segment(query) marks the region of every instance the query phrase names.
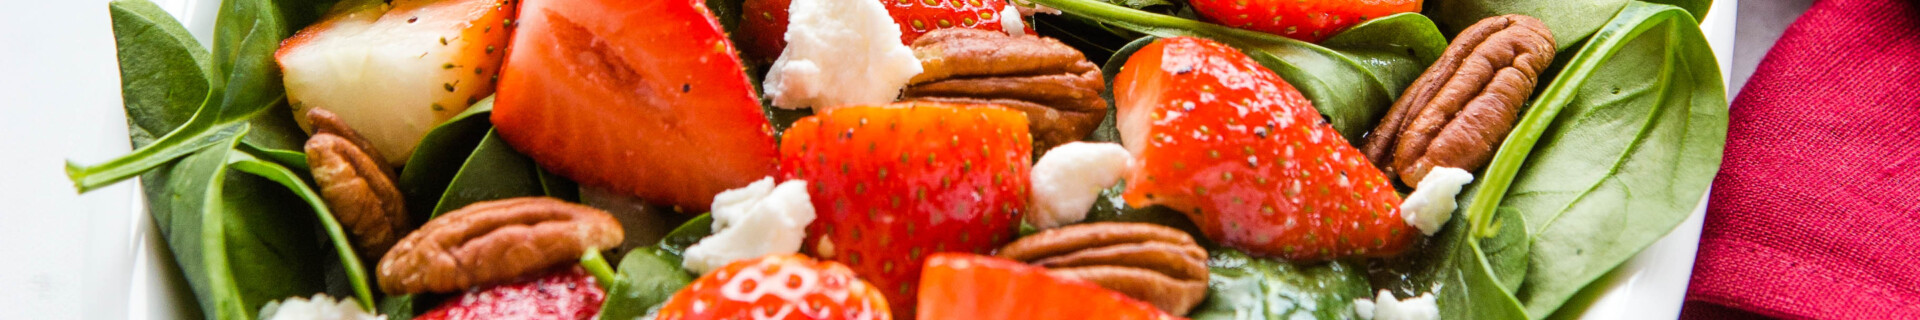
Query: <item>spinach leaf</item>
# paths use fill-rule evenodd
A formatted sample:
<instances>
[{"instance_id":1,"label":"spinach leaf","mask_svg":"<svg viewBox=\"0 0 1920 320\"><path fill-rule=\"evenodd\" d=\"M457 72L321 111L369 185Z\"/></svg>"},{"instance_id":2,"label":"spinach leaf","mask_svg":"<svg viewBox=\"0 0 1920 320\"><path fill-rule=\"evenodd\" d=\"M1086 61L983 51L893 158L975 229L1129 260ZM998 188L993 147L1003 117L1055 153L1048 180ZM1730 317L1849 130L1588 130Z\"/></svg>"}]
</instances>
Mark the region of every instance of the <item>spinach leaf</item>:
<instances>
[{"instance_id":1,"label":"spinach leaf","mask_svg":"<svg viewBox=\"0 0 1920 320\"><path fill-rule=\"evenodd\" d=\"M709 212L695 217L675 228L660 240L656 247L667 254L677 257L683 255L686 249L703 238L712 234L713 219Z\"/></svg>"},{"instance_id":2,"label":"spinach leaf","mask_svg":"<svg viewBox=\"0 0 1920 320\"><path fill-rule=\"evenodd\" d=\"M426 221L456 175L460 172L460 167L447 164L462 163L470 156L491 128L489 117L494 100L491 96L477 102L468 109L433 128L426 134L400 172L396 182L406 199L409 214L414 221Z\"/></svg>"},{"instance_id":3,"label":"spinach leaf","mask_svg":"<svg viewBox=\"0 0 1920 320\"><path fill-rule=\"evenodd\" d=\"M1214 39L1237 47L1297 88L1350 141L1356 141L1373 126L1402 90L1421 73L1437 54L1427 54L1444 50L1444 39L1436 28L1418 14L1401 14L1358 25L1348 31L1356 34L1338 42L1346 47L1335 49L1274 35L1135 10L1092 0L1035 0L1034 2L1077 15L1098 19L1106 23L1157 37L1191 36ZM1117 54L1106 63L1115 72L1129 55Z\"/></svg>"},{"instance_id":4,"label":"spinach leaf","mask_svg":"<svg viewBox=\"0 0 1920 320\"><path fill-rule=\"evenodd\" d=\"M185 28L160 7L147 0L120 0L109 3L120 67L123 100L128 117L132 143L135 148L146 146L162 135L187 122L203 102L211 88L220 86L222 79L215 77L207 50L199 44Z\"/></svg>"},{"instance_id":5,"label":"spinach leaf","mask_svg":"<svg viewBox=\"0 0 1920 320\"><path fill-rule=\"evenodd\" d=\"M419 304L420 300L416 295L398 295L396 296L386 296L379 304L376 310L381 315L387 316L389 320L410 320L420 311L432 307L428 305Z\"/></svg>"},{"instance_id":6,"label":"spinach leaf","mask_svg":"<svg viewBox=\"0 0 1920 320\"><path fill-rule=\"evenodd\" d=\"M174 48L192 44L191 37L182 34L178 22L147 9L137 9L130 4L110 4L109 8L121 7L123 23L116 23L116 41L153 44L122 48L122 56L161 53L148 59L172 59L174 66L164 64L144 65L142 59L120 61L124 70L133 70L135 81L155 82L153 77L165 75L167 80L156 83L172 85L155 88L169 95L190 94L198 81L207 84L199 105L189 116L183 116L185 98L165 98L166 104L154 105L153 92L136 92L134 96L140 103L127 105L133 123L144 127L135 134L152 137L153 129L182 118L188 120L156 140L134 142L144 145L130 154L93 166L68 162L67 173L82 192L117 182L155 168L223 140L221 133L243 122L248 122L272 106L284 104L284 94L273 54L290 28L282 23L278 9L263 0L230 0L223 3L216 24L215 41L211 62L195 48ZM288 149L305 139L303 134L289 132L283 124L289 122L261 119L261 130L248 130L261 136L249 137L247 143L261 149ZM187 69L176 64L189 60L200 69L203 81L187 76ZM144 72L148 67L161 67L166 73ZM160 115L148 120L143 115Z\"/></svg>"},{"instance_id":7,"label":"spinach leaf","mask_svg":"<svg viewBox=\"0 0 1920 320\"><path fill-rule=\"evenodd\" d=\"M1483 234L1479 244L1494 275L1503 289L1510 293L1518 291L1526 275L1531 251L1531 244L1523 216L1515 209L1508 207L1496 208L1495 219L1487 231L1493 234Z\"/></svg>"},{"instance_id":8,"label":"spinach leaf","mask_svg":"<svg viewBox=\"0 0 1920 320\"><path fill-rule=\"evenodd\" d=\"M167 207L152 213L203 309L210 318L249 319L268 301L323 291L326 285L322 265L323 255L312 254L323 247L309 234L288 230L314 230L314 220L305 207L281 205L302 201L270 180L251 175L228 175L229 161L238 154L234 148L240 141L235 134L217 145L183 158L169 169L163 204Z\"/></svg>"},{"instance_id":9,"label":"spinach leaf","mask_svg":"<svg viewBox=\"0 0 1920 320\"><path fill-rule=\"evenodd\" d=\"M675 293L692 281L693 277L680 267L681 259L675 254L656 248L639 248L626 254L618 266L618 280L607 293L607 298L603 304L599 319L636 319L643 316L656 306L664 302Z\"/></svg>"},{"instance_id":10,"label":"spinach leaf","mask_svg":"<svg viewBox=\"0 0 1920 320\"><path fill-rule=\"evenodd\" d=\"M710 214L702 214L676 227L652 247L635 248L625 254L618 266L618 281L609 291L601 311L600 319L633 319L641 317L666 300L693 280L695 275L681 267L683 254L688 247L711 234L712 219Z\"/></svg>"},{"instance_id":11,"label":"spinach leaf","mask_svg":"<svg viewBox=\"0 0 1920 320\"><path fill-rule=\"evenodd\" d=\"M1435 19L1449 35L1455 34L1484 18L1508 14L1521 14L1536 18L1545 23L1553 34L1557 49L1563 51L1575 47L1604 26L1633 0L1591 0L1583 1L1537 0L1516 1L1510 0L1439 0L1426 2L1424 12ZM1687 10L1696 21L1703 20L1712 3L1712 0L1641 0L1646 2L1675 5Z\"/></svg>"},{"instance_id":12,"label":"spinach leaf","mask_svg":"<svg viewBox=\"0 0 1920 320\"><path fill-rule=\"evenodd\" d=\"M1713 2L1712 0L1640 0L1646 2L1671 5L1684 9L1696 20L1696 24L1704 21L1705 17Z\"/></svg>"},{"instance_id":13,"label":"spinach leaf","mask_svg":"<svg viewBox=\"0 0 1920 320\"><path fill-rule=\"evenodd\" d=\"M1632 0L1597 0L1575 1L1545 0L1515 1L1511 0L1438 0L1426 2L1424 11L1445 29L1447 34L1456 34L1484 18L1507 14L1521 14L1536 18L1546 24L1553 35L1557 48L1562 51L1575 46L1606 24L1611 17Z\"/></svg>"},{"instance_id":14,"label":"spinach leaf","mask_svg":"<svg viewBox=\"0 0 1920 320\"><path fill-rule=\"evenodd\" d=\"M539 168L526 156L516 151L490 129L461 167L431 213L432 217L478 202L517 197L547 195L539 174Z\"/></svg>"},{"instance_id":15,"label":"spinach leaf","mask_svg":"<svg viewBox=\"0 0 1920 320\"><path fill-rule=\"evenodd\" d=\"M296 150L306 137L292 123L290 111L269 107L285 104L272 54L291 27L279 21L278 8L255 1L227 1L217 28L230 31L217 35L213 53L198 45L179 23L150 2L124 0L110 3L123 77L123 91L135 153L88 168L69 162L68 173L82 192L142 173L149 209L208 318L249 319L268 301L327 291L331 284L338 285L335 296L353 295L367 309L374 305L364 266L346 241L344 233L302 175L285 166L305 169L305 157ZM321 233L289 232L305 229ZM228 174L234 170L249 174Z\"/></svg>"},{"instance_id":16,"label":"spinach leaf","mask_svg":"<svg viewBox=\"0 0 1920 320\"><path fill-rule=\"evenodd\" d=\"M149 141L134 140L135 144L145 144L129 154L92 166L81 165L70 160L66 165L66 172L78 191L85 192L115 183L155 169L189 154L218 144L241 131L233 126L219 126L207 111L215 107L209 97L187 121L158 139ZM165 120L129 120L137 124L142 122L164 124ZM149 112L128 112L135 115ZM209 95L219 92L214 89ZM155 106L139 106L145 108Z\"/></svg>"},{"instance_id":17,"label":"spinach leaf","mask_svg":"<svg viewBox=\"0 0 1920 320\"><path fill-rule=\"evenodd\" d=\"M292 191L309 205L314 212L335 253L343 266L347 282L361 306L364 310L374 310L374 299L368 284L367 265L362 263L350 243L342 227L318 193L308 186L303 178L284 166L255 157L245 152L236 152L231 154L228 164L234 169L271 180Z\"/></svg>"},{"instance_id":18,"label":"spinach leaf","mask_svg":"<svg viewBox=\"0 0 1920 320\"><path fill-rule=\"evenodd\" d=\"M1677 7L1637 2L1628 5L1584 45L1559 76L1540 93L1490 164L1466 216L1483 219L1472 223L1484 226L1495 207L1510 207L1522 214L1530 240L1531 257L1526 278L1517 294L1535 317L1545 317L1580 290L1672 230L1691 212L1720 166L1727 119L1727 102L1716 61L1691 14Z\"/></svg>"},{"instance_id":19,"label":"spinach leaf","mask_svg":"<svg viewBox=\"0 0 1920 320\"><path fill-rule=\"evenodd\" d=\"M1352 305L1356 299L1371 297L1366 271L1362 266L1348 262L1336 261L1305 265L1297 265L1289 262L1249 257L1243 253L1231 250L1215 250L1209 261L1210 272L1207 298L1188 315L1192 319L1357 319Z\"/></svg>"}]
</instances>

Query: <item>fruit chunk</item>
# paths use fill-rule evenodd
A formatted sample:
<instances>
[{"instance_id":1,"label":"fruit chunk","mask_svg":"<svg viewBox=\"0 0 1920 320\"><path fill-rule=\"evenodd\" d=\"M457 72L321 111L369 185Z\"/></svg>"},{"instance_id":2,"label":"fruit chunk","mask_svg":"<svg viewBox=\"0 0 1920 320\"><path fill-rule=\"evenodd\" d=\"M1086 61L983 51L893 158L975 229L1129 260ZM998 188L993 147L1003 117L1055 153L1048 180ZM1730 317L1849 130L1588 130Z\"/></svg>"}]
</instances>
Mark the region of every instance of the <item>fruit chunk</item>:
<instances>
[{"instance_id":1,"label":"fruit chunk","mask_svg":"<svg viewBox=\"0 0 1920 320\"><path fill-rule=\"evenodd\" d=\"M785 254L738 261L727 265L696 280L676 293L662 305L653 319L668 320L742 319L860 319L884 320L891 319L886 300L877 289L860 279L846 266L830 261L819 261L797 254Z\"/></svg>"},{"instance_id":2,"label":"fruit chunk","mask_svg":"<svg viewBox=\"0 0 1920 320\"><path fill-rule=\"evenodd\" d=\"M902 44L910 44L921 35L934 30L948 28L966 28L995 31L1003 31L1002 13L1007 5L1005 0L869 0L884 3L900 31ZM787 43L785 37L789 21L789 10L792 0L746 0L742 6L745 13L741 23L742 49L746 55L756 60L770 61L779 56Z\"/></svg>"},{"instance_id":3,"label":"fruit chunk","mask_svg":"<svg viewBox=\"0 0 1920 320\"><path fill-rule=\"evenodd\" d=\"M969 254L941 253L928 258L921 280L919 314L918 319L1006 319L1176 319L1153 306L1085 281L1050 276L1046 269L1009 260Z\"/></svg>"},{"instance_id":4,"label":"fruit chunk","mask_svg":"<svg viewBox=\"0 0 1920 320\"><path fill-rule=\"evenodd\" d=\"M1136 158L1123 197L1132 206L1163 205L1186 213L1210 239L1252 254L1297 259L1327 259L1354 255L1391 256L1407 248L1417 232L1403 222L1398 207L1401 200L1381 172L1335 131L1296 89L1237 50L1206 39L1179 37L1156 40L1131 57L1114 81L1118 123L1123 142Z\"/></svg>"},{"instance_id":5,"label":"fruit chunk","mask_svg":"<svg viewBox=\"0 0 1920 320\"><path fill-rule=\"evenodd\" d=\"M1310 42L1319 42L1366 20L1398 13L1419 11L1422 7L1421 0L1198 0L1190 2L1196 14L1208 21L1234 27L1264 32Z\"/></svg>"},{"instance_id":6,"label":"fruit chunk","mask_svg":"<svg viewBox=\"0 0 1920 320\"><path fill-rule=\"evenodd\" d=\"M741 65L719 25L698 0L631 1L607 0L526 0L517 24L520 31L507 58L491 120L504 140L546 168L581 183L635 195L651 203L678 206L685 212L704 212L716 193L743 186L775 172L775 150L769 125Z\"/></svg>"},{"instance_id":7,"label":"fruit chunk","mask_svg":"<svg viewBox=\"0 0 1920 320\"><path fill-rule=\"evenodd\" d=\"M990 105L964 105L929 103L899 103L883 106L854 106L835 109L800 120L785 133L781 148L783 178L807 180L817 217L802 248L819 257L845 263L887 294L895 315L910 318L922 260L929 254L948 251L986 253L1013 239L1020 213L1027 205L1031 139L1024 113Z\"/></svg>"},{"instance_id":8,"label":"fruit chunk","mask_svg":"<svg viewBox=\"0 0 1920 320\"><path fill-rule=\"evenodd\" d=\"M595 279L576 266L547 274L527 281L468 291L415 318L421 320L488 319L590 319L598 314L606 293L598 286Z\"/></svg>"},{"instance_id":9,"label":"fruit chunk","mask_svg":"<svg viewBox=\"0 0 1920 320\"><path fill-rule=\"evenodd\" d=\"M287 98L296 115L305 115L312 107L330 110L368 139L393 167L404 163L427 130L467 109L472 103L494 93L493 79L499 69L512 28L506 21L515 17L515 7L502 0L396 0L389 2L370 0L350 0L339 3L323 19L286 39L274 56L282 70ZM310 133L314 128L305 117L294 117Z\"/></svg>"}]
</instances>

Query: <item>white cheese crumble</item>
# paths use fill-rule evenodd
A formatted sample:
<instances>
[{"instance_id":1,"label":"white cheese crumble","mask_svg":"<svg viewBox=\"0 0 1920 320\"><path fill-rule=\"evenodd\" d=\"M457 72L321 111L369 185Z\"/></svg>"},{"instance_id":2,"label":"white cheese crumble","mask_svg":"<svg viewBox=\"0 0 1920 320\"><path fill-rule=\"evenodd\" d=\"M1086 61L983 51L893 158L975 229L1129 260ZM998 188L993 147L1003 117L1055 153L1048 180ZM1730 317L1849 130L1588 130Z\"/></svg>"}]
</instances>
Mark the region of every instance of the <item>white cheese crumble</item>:
<instances>
[{"instance_id":1,"label":"white cheese crumble","mask_svg":"<svg viewBox=\"0 0 1920 320\"><path fill-rule=\"evenodd\" d=\"M1095 143L1073 142L1050 149L1031 169L1031 202L1033 207L1025 218L1028 223L1042 229L1055 227L1083 220L1102 190L1115 185L1129 166L1131 155L1125 147L1112 143Z\"/></svg>"},{"instance_id":2,"label":"white cheese crumble","mask_svg":"<svg viewBox=\"0 0 1920 320\"><path fill-rule=\"evenodd\" d=\"M1470 172L1462 169L1446 167L1437 167L1429 172L1420 182L1413 193L1409 194L1401 206L1401 213L1406 223L1419 229L1423 234L1431 236L1437 232L1450 218L1457 205L1455 199L1464 185L1472 182L1474 178Z\"/></svg>"},{"instance_id":3,"label":"white cheese crumble","mask_svg":"<svg viewBox=\"0 0 1920 320\"><path fill-rule=\"evenodd\" d=\"M1375 300L1357 299L1354 304L1356 313L1361 319L1378 320L1431 320L1440 318L1435 297L1430 293L1403 300L1397 300L1388 290L1380 290Z\"/></svg>"},{"instance_id":4,"label":"white cheese crumble","mask_svg":"<svg viewBox=\"0 0 1920 320\"><path fill-rule=\"evenodd\" d=\"M376 315L360 308L356 300L352 298L344 298L337 301L323 293L313 295L311 299L300 297L294 297L279 301L270 302L263 307L259 314L261 319L276 320L383 320L388 318L383 315Z\"/></svg>"},{"instance_id":5,"label":"white cheese crumble","mask_svg":"<svg viewBox=\"0 0 1920 320\"><path fill-rule=\"evenodd\" d=\"M798 252L805 237L805 228L816 218L804 180L791 180L775 185L772 178L768 177L741 188L725 191L715 196L712 206L713 234L686 249L683 267L703 274L735 261L768 255Z\"/></svg>"},{"instance_id":6,"label":"white cheese crumble","mask_svg":"<svg viewBox=\"0 0 1920 320\"><path fill-rule=\"evenodd\" d=\"M820 111L846 105L887 103L893 101L911 78L922 72L921 64L910 48L901 42L901 31L881 2L869 0L795 0L790 5L790 20L785 39L788 45L772 66L764 84L765 93L779 107L787 109L813 108Z\"/></svg>"},{"instance_id":7,"label":"white cheese crumble","mask_svg":"<svg viewBox=\"0 0 1920 320\"><path fill-rule=\"evenodd\" d=\"M1025 28L1023 15L1018 12L1018 6L1013 5L1009 5L1000 13L1002 26L1005 32L1011 36L1020 36L1025 35Z\"/></svg>"}]
</instances>

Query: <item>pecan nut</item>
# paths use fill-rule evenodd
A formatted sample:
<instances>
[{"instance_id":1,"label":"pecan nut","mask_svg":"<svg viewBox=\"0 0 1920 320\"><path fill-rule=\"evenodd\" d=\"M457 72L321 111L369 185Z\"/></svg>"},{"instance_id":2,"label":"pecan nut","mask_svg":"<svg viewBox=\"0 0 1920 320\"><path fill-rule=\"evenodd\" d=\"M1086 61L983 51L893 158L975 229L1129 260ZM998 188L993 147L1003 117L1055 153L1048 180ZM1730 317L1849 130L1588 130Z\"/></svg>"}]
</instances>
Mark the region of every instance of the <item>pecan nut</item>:
<instances>
[{"instance_id":1,"label":"pecan nut","mask_svg":"<svg viewBox=\"0 0 1920 320\"><path fill-rule=\"evenodd\" d=\"M1549 29L1539 20L1524 15L1504 15L1484 19L1461 32L1438 60L1401 95L1387 115L1367 137L1362 149L1382 171L1410 186L1416 185L1434 167L1451 167L1474 171L1485 165L1513 127L1523 106L1535 87L1539 74L1552 63L1555 45Z\"/></svg>"},{"instance_id":2,"label":"pecan nut","mask_svg":"<svg viewBox=\"0 0 1920 320\"><path fill-rule=\"evenodd\" d=\"M587 251L613 247L620 243L624 235L620 225L611 214L594 208L544 197L523 197L476 203L447 213L428 222L395 245L378 264L378 278L381 289L388 294L405 294L425 292L451 292L473 287L504 283L521 276L576 260Z\"/></svg>"},{"instance_id":3,"label":"pecan nut","mask_svg":"<svg viewBox=\"0 0 1920 320\"><path fill-rule=\"evenodd\" d=\"M905 98L946 102L995 104L1027 113L1036 151L1043 152L1051 147L1085 138L1102 122L1108 111L1107 101L1101 96L1106 87L1099 68L1078 51L1054 39L1034 36L1010 36L1001 32L956 28L933 31L917 39L911 46L922 64L923 72L910 80L904 91Z\"/></svg>"},{"instance_id":4,"label":"pecan nut","mask_svg":"<svg viewBox=\"0 0 1920 320\"><path fill-rule=\"evenodd\" d=\"M1082 279L1146 302L1172 314L1185 314L1205 297L1208 277L1207 252L1186 232L1155 224L1102 222L1073 225L1044 231L1020 239L1000 249L996 256L1045 267L1056 276Z\"/></svg>"},{"instance_id":5,"label":"pecan nut","mask_svg":"<svg viewBox=\"0 0 1920 320\"><path fill-rule=\"evenodd\" d=\"M311 173L329 209L351 235L357 251L364 257L379 257L391 247L411 225L405 209L403 197L395 183L395 175L380 152L332 113L323 109L313 108L306 114L317 131L304 145Z\"/></svg>"}]
</instances>

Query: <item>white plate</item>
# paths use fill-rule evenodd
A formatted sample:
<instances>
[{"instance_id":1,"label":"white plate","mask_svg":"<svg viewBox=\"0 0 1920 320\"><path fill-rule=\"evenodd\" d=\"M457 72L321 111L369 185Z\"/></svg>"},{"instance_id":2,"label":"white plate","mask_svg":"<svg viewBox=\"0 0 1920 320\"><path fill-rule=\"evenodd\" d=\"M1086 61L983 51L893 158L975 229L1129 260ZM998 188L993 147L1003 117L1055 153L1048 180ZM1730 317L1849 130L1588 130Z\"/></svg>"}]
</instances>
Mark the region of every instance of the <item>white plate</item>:
<instances>
[{"instance_id":1,"label":"white plate","mask_svg":"<svg viewBox=\"0 0 1920 320\"><path fill-rule=\"evenodd\" d=\"M7 74L22 69L34 77L0 77L0 101L8 101L8 116L0 129L9 139L0 139L0 162L12 166L1 191L9 208L0 210L0 224L11 228L0 234L9 256L21 249L37 265L6 264L0 271L0 301L22 304L29 318L145 319L198 318L188 312L195 302L140 202L139 190L130 182L84 195L72 195L56 160L72 158L91 163L128 151L124 115L120 108L110 29L103 0L87 1L22 1L22 7L0 27L11 31L0 36ZM1575 304L1590 303L1582 319L1656 319L1677 317L1692 269L1705 209L1705 199L1692 215L1673 232L1601 280L1602 294L1580 298ZM1703 26L1724 74L1731 69L1736 1L1716 1ZM219 0L156 0L207 44ZM69 136L45 137L49 132L83 131ZM28 30L40 26L54 26L55 31ZM80 266L61 261L81 261Z\"/></svg>"}]
</instances>

